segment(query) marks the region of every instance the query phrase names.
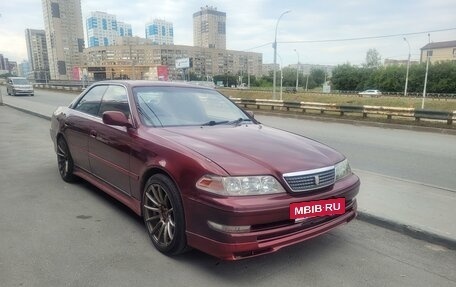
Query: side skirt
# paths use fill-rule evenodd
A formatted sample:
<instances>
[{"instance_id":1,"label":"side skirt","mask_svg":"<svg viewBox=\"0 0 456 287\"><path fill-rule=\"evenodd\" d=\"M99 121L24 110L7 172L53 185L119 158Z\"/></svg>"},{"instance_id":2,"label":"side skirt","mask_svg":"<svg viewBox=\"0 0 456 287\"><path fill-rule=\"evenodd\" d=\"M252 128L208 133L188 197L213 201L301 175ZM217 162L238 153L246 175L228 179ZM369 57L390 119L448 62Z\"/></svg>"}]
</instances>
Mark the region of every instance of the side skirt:
<instances>
[{"instance_id":1,"label":"side skirt","mask_svg":"<svg viewBox=\"0 0 456 287\"><path fill-rule=\"evenodd\" d=\"M112 187L108 184L94 176L76 167L74 171L74 174L82 178L95 186L122 203L132 210L138 215L141 216L141 201L131 197L119 191Z\"/></svg>"}]
</instances>

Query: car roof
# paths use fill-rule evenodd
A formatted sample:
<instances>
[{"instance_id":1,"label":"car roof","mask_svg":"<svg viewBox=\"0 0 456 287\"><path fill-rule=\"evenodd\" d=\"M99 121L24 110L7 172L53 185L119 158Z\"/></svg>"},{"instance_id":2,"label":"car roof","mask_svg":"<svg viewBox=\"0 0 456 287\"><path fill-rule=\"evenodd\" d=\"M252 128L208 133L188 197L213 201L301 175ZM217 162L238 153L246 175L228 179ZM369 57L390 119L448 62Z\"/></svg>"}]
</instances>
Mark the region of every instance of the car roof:
<instances>
[{"instance_id":1,"label":"car roof","mask_svg":"<svg viewBox=\"0 0 456 287\"><path fill-rule=\"evenodd\" d=\"M171 82L163 81L159 81L137 80L107 80L105 81L100 81L95 83L96 85L103 84L120 84L131 87L131 88L138 87L145 87L143 86L152 87L178 87L197 88L211 90L213 90L213 88L197 85L189 83Z\"/></svg>"}]
</instances>

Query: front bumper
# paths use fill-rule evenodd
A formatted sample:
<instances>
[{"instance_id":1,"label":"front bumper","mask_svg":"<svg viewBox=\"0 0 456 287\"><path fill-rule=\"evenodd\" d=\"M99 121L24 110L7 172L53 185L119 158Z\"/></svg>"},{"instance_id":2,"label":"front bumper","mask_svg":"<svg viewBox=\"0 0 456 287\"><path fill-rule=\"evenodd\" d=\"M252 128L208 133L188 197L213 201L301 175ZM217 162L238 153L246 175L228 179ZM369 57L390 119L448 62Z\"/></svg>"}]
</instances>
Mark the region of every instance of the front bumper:
<instances>
[{"instance_id":1,"label":"front bumper","mask_svg":"<svg viewBox=\"0 0 456 287\"><path fill-rule=\"evenodd\" d=\"M34 90L26 89L14 89L12 90L15 95L29 95L34 94Z\"/></svg>"},{"instance_id":2,"label":"front bumper","mask_svg":"<svg viewBox=\"0 0 456 287\"><path fill-rule=\"evenodd\" d=\"M307 196L296 196L288 194L243 198L189 198L184 199L185 210L193 211L187 215L187 241L190 246L217 257L227 260L236 260L256 256L273 252L290 245L298 243L325 233L336 227L352 220L356 217L357 203L355 197L359 190L360 183L358 177L352 175L336 183L331 189ZM299 223L289 219L289 207L290 203L337 197L345 197L346 207L345 213L341 215L310 218ZM231 226L252 226L249 232L235 232L231 233L214 230L208 226L208 220L221 224Z\"/></svg>"}]
</instances>

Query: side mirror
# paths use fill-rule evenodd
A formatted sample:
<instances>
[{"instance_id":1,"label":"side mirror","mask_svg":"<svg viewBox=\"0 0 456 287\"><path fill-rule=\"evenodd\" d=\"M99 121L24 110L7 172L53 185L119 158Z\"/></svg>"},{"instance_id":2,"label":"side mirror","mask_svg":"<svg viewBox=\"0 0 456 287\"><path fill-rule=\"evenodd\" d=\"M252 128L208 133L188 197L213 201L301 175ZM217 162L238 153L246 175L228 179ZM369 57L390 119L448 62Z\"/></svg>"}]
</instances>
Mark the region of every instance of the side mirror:
<instances>
[{"instance_id":1,"label":"side mirror","mask_svg":"<svg viewBox=\"0 0 456 287\"><path fill-rule=\"evenodd\" d=\"M107 111L103 113L102 117L103 123L110 125L119 126L123 126L128 128L132 127L132 126L128 119L123 112L117 111Z\"/></svg>"},{"instance_id":2,"label":"side mirror","mask_svg":"<svg viewBox=\"0 0 456 287\"><path fill-rule=\"evenodd\" d=\"M249 111L249 110L245 112L252 118L254 118L255 117L253 111Z\"/></svg>"}]
</instances>

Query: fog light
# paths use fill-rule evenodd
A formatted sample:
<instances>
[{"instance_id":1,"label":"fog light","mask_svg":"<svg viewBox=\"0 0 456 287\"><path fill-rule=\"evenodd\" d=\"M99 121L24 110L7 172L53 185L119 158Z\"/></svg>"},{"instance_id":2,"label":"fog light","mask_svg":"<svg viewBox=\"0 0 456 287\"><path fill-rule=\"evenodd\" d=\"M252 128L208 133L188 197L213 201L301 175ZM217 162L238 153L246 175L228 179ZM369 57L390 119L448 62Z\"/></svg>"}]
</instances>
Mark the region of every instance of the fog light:
<instances>
[{"instance_id":1,"label":"fog light","mask_svg":"<svg viewBox=\"0 0 456 287\"><path fill-rule=\"evenodd\" d=\"M250 230L250 226L231 226L219 224L211 221L208 221L208 226L215 230L228 233L238 233L249 232Z\"/></svg>"}]
</instances>

